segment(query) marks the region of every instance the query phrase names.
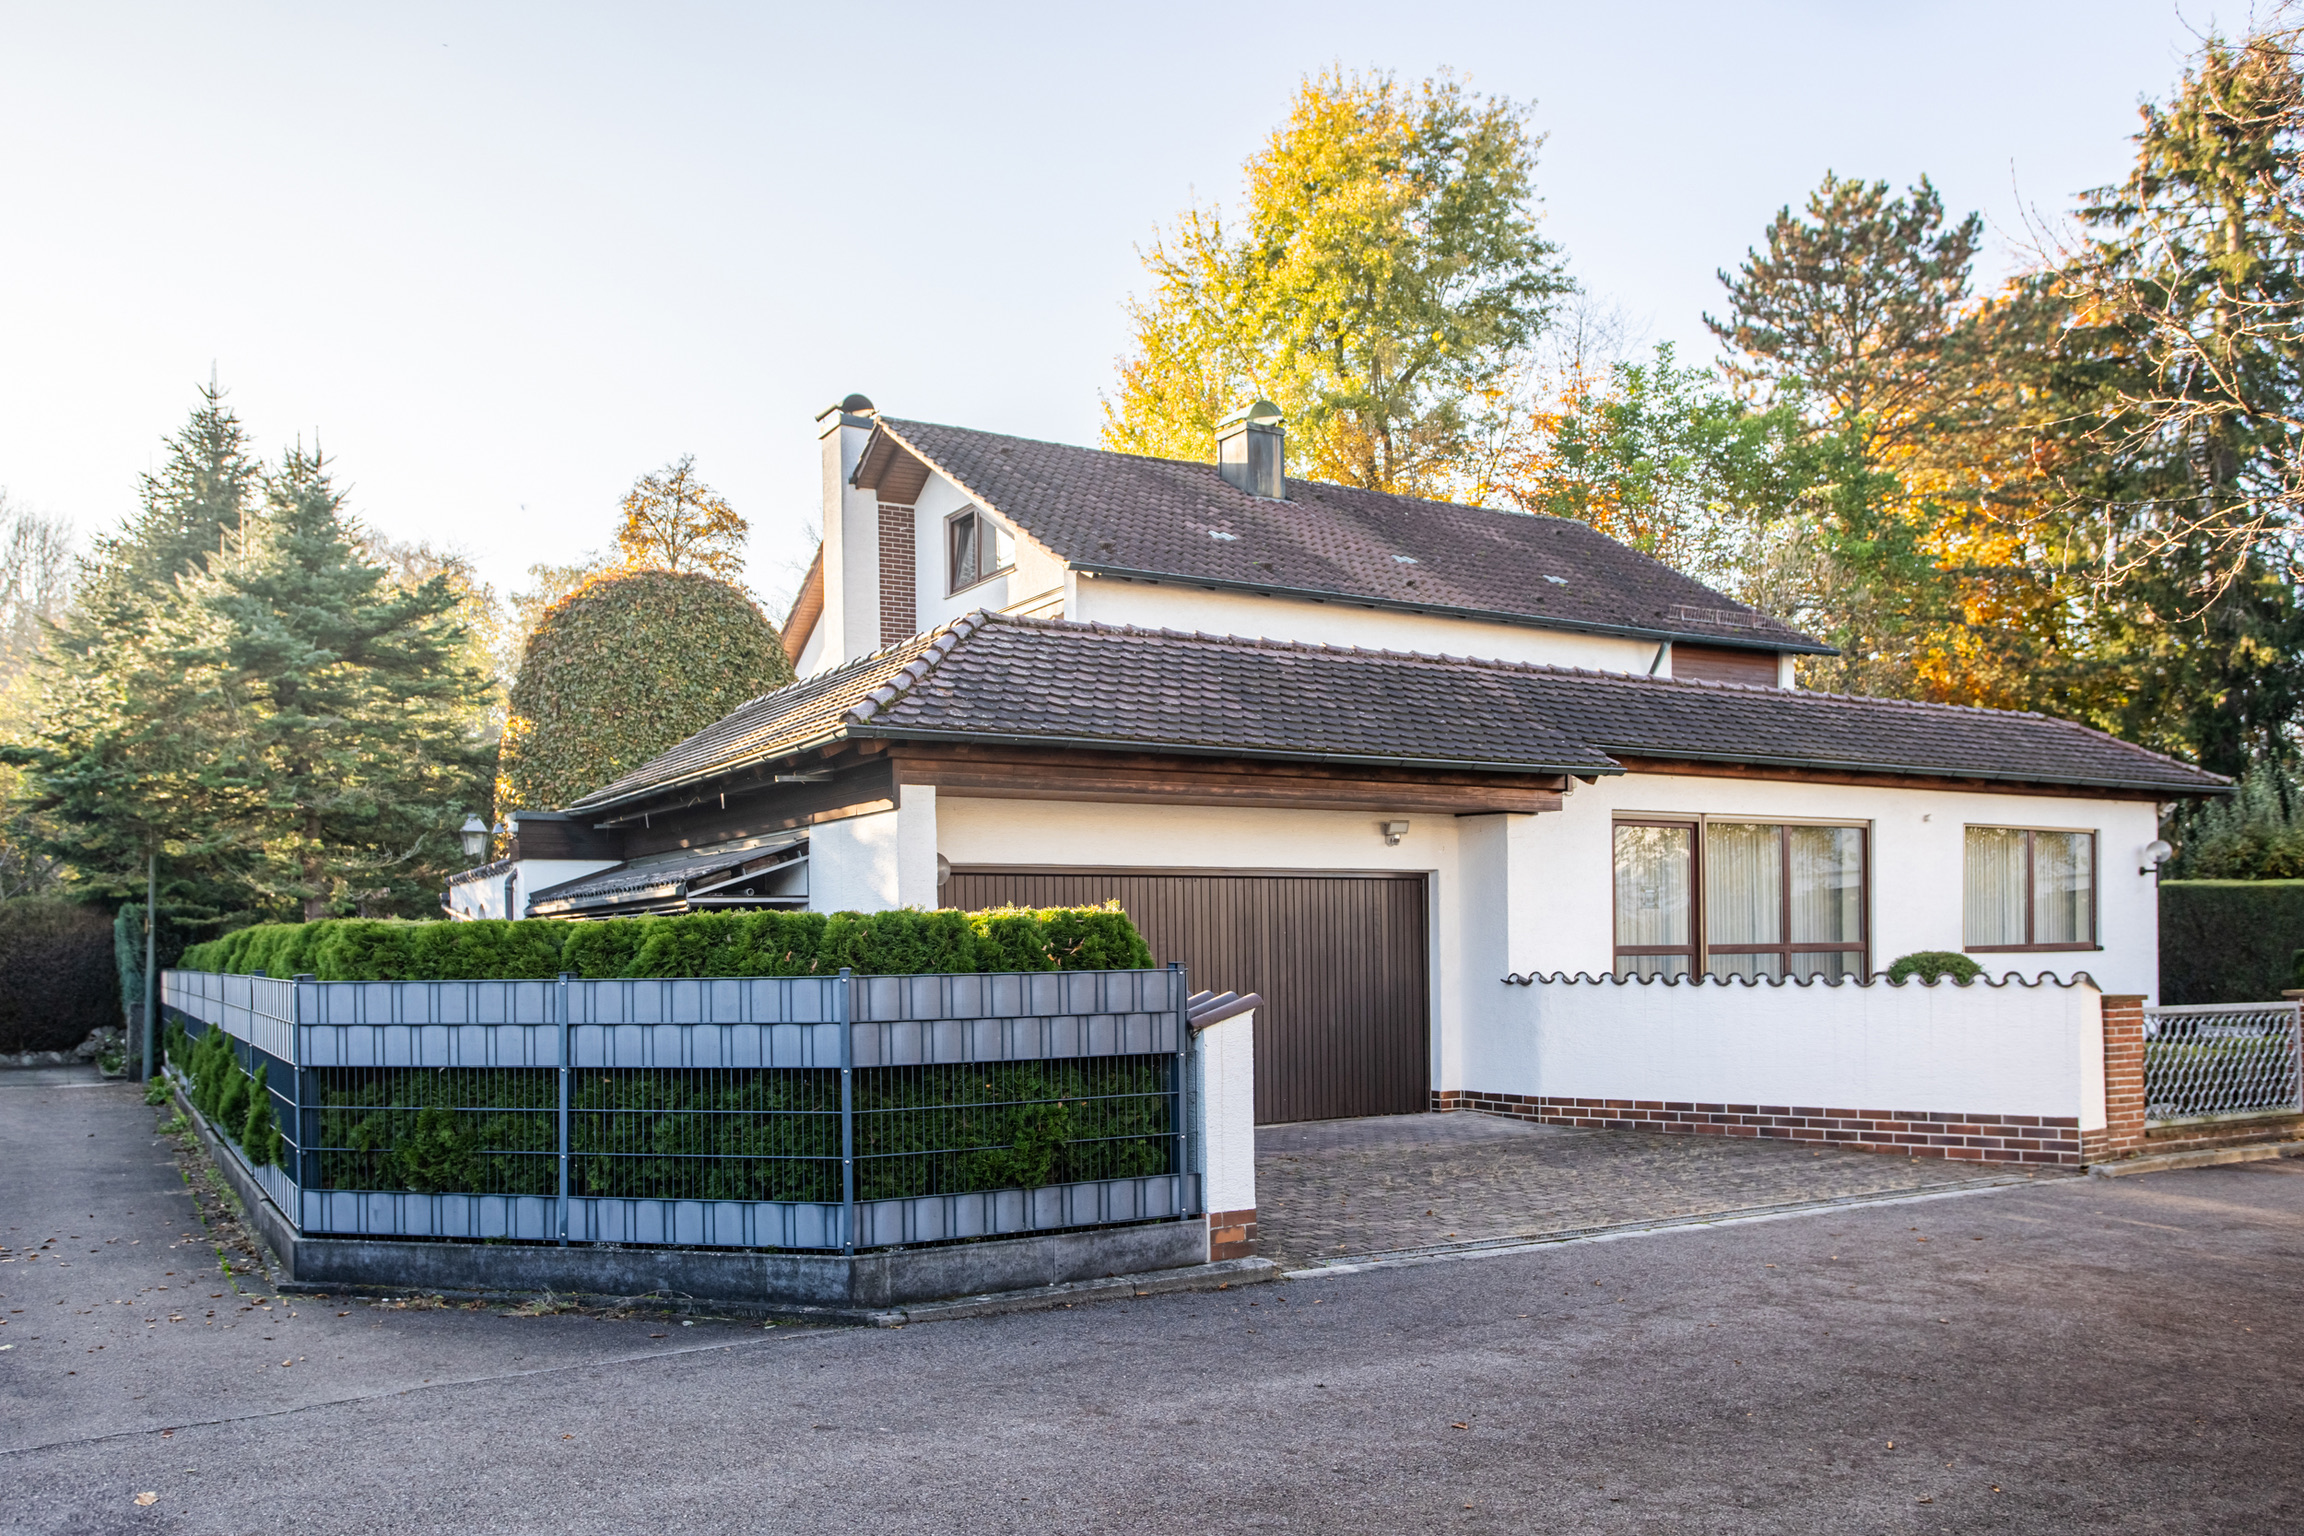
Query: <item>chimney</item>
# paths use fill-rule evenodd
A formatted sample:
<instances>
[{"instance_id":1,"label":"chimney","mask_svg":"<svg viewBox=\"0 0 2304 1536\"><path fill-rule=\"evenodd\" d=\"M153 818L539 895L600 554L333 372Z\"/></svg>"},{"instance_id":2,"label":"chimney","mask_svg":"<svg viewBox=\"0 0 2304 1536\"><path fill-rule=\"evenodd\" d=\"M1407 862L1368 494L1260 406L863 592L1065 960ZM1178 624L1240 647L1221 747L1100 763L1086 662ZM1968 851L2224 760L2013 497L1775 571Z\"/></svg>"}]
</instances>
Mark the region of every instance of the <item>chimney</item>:
<instances>
[{"instance_id":1,"label":"chimney","mask_svg":"<svg viewBox=\"0 0 2304 1536\"><path fill-rule=\"evenodd\" d=\"M817 415L822 461L822 547L824 606L817 625L826 633L822 665L833 665L872 653L880 645L879 580L879 513L876 493L854 487L852 480L877 415L872 402L863 394L852 394Z\"/></svg>"},{"instance_id":2,"label":"chimney","mask_svg":"<svg viewBox=\"0 0 2304 1536\"><path fill-rule=\"evenodd\" d=\"M1260 400L1220 421L1217 428L1218 468L1225 481L1257 497L1286 500L1284 473L1284 431L1282 413L1274 403Z\"/></svg>"}]
</instances>

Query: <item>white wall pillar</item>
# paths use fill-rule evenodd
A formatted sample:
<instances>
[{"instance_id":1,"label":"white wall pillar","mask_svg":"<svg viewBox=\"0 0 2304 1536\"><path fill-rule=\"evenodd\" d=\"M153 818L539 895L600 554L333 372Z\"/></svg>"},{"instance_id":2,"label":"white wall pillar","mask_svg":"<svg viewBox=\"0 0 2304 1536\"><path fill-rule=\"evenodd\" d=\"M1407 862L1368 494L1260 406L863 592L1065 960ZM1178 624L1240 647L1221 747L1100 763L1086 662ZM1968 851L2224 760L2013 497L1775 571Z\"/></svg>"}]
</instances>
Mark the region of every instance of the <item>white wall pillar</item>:
<instances>
[{"instance_id":1,"label":"white wall pillar","mask_svg":"<svg viewBox=\"0 0 2304 1536\"><path fill-rule=\"evenodd\" d=\"M1254 1250L1256 1218L1255 1153L1254 1010L1250 1010L1197 1031L1193 1036L1189 1067L1194 1171L1200 1178L1203 1207L1208 1214L1211 1260L1243 1257Z\"/></svg>"},{"instance_id":2,"label":"white wall pillar","mask_svg":"<svg viewBox=\"0 0 2304 1536\"><path fill-rule=\"evenodd\" d=\"M809 909L821 912L884 910L903 907L931 909L937 905L936 870L936 804L933 786L908 786L902 789L899 809L817 823L809 829Z\"/></svg>"}]
</instances>

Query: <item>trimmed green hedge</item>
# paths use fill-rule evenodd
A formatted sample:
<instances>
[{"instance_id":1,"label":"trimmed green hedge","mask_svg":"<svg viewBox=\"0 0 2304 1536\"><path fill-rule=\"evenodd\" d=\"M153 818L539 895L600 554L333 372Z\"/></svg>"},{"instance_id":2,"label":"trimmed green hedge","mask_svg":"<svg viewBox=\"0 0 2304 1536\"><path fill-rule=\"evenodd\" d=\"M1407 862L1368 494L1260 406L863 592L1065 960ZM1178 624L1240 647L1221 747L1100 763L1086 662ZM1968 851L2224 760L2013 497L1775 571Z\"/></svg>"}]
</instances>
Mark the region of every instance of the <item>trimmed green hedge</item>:
<instances>
[{"instance_id":1,"label":"trimmed green hedge","mask_svg":"<svg viewBox=\"0 0 2304 1536\"><path fill-rule=\"evenodd\" d=\"M2278 1000L2283 989L2304 985L2297 975L2297 954L2304 946L2304 880L2162 880L2159 889L2160 933L2160 1001L2168 1005Z\"/></svg>"},{"instance_id":2,"label":"trimmed green hedge","mask_svg":"<svg viewBox=\"0 0 2304 1536\"><path fill-rule=\"evenodd\" d=\"M0 1053L72 1049L97 1029L122 1025L119 984L114 961L113 920L104 909L50 896L31 896L0 900L0 1034Z\"/></svg>"},{"instance_id":3,"label":"trimmed green hedge","mask_svg":"<svg viewBox=\"0 0 2304 1536\"><path fill-rule=\"evenodd\" d=\"M821 975L846 967L861 975L1147 968L1153 963L1147 946L1126 913L1109 903L1101 907L820 913L769 911L727 911L582 922L537 919L411 922L354 918L256 926L185 950L184 969L333 980L548 979L565 971L589 979L664 977Z\"/></svg>"}]
</instances>

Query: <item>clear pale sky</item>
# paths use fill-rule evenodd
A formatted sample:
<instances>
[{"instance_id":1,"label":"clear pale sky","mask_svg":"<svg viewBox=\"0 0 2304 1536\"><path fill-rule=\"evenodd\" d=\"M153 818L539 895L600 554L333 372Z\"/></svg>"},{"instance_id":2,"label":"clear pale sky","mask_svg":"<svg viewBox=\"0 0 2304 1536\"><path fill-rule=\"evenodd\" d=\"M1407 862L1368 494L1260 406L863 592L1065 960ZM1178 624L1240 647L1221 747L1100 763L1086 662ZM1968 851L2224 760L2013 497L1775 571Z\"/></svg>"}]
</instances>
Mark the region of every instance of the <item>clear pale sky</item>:
<instances>
[{"instance_id":1,"label":"clear pale sky","mask_svg":"<svg viewBox=\"0 0 2304 1536\"><path fill-rule=\"evenodd\" d=\"M15 500L99 529L119 520L213 367L268 457L299 434L322 441L362 516L391 533L467 548L498 586L610 542L615 503L635 475L685 451L753 523L753 585L780 595L817 495L812 415L854 389L894 414L1090 444L1126 337L1121 302L1141 278L1134 247L1193 199L1235 199L1241 163L1281 119L1300 77L1334 63L1415 78L1452 66L1478 89L1533 102L1547 226L1586 285L1691 359L1713 352L1699 315L1720 305L1716 277L1827 170L1903 184L1927 172L1955 211L1982 209L1993 226L1989 278L2010 267L2026 204L2060 216L2073 191L2123 175L2139 97L2165 97L2196 34L2239 8L2150 0L1592 5L1588 3L1021 5L134 5L0 4L0 481Z\"/></svg>"}]
</instances>

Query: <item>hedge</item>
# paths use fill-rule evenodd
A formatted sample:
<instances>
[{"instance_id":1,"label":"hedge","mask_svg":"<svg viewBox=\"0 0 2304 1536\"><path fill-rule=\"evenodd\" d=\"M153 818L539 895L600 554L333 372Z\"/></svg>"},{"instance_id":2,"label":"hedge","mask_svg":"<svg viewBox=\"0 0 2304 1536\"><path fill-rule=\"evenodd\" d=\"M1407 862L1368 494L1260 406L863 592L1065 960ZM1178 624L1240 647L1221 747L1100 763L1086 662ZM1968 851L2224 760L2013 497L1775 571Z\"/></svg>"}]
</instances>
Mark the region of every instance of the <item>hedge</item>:
<instances>
[{"instance_id":1,"label":"hedge","mask_svg":"<svg viewBox=\"0 0 2304 1536\"><path fill-rule=\"evenodd\" d=\"M0 1053L71 1049L97 1029L121 1026L120 990L115 965L112 917L102 908L44 896L0 900L0 1012Z\"/></svg>"},{"instance_id":2,"label":"hedge","mask_svg":"<svg viewBox=\"0 0 2304 1536\"><path fill-rule=\"evenodd\" d=\"M509 697L509 717L499 751L499 809L559 807L613 781L751 700L792 682L794 673L775 628L738 586L705 575L657 570L620 570L597 576L546 609L527 641Z\"/></svg>"},{"instance_id":3,"label":"hedge","mask_svg":"<svg viewBox=\"0 0 2304 1536\"><path fill-rule=\"evenodd\" d=\"M845 966L860 975L1149 968L1152 955L1130 919L1114 902L1099 907L818 913L753 910L573 922L539 919L412 922L356 918L260 925L185 950L180 964L185 969L289 978L303 973L330 980L545 979L567 972L587 979L712 976L792 976L829 974Z\"/></svg>"},{"instance_id":4,"label":"hedge","mask_svg":"<svg viewBox=\"0 0 2304 1536\"><path fill-rule=\"evenodd\" d=\"M2163 880L2159 887L2160 935L2160 1000L2168 1005L2277 1000L2283 990L2304 985L2297 974L2297 953L2304 948L2304 881Z\"/></svg>"}]
</instances>

